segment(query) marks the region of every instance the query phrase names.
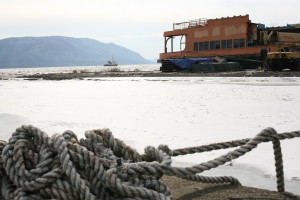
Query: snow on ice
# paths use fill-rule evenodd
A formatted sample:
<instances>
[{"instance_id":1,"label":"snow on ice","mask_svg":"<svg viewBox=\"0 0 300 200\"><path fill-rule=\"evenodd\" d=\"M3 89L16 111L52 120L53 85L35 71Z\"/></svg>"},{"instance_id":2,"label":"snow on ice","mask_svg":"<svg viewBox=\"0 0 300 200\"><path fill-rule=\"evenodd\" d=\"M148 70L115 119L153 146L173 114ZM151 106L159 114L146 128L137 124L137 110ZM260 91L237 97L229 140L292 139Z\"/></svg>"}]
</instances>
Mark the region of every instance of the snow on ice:
<instances>
[{"instance_id":1,"label":"snow on ice","mask_svg":"<svg viewBox=\"0 0 300 200\"><path fill-rule=\"evenodd\" d=\"M279 133L299 130L300 108L300 78L253 78L249 77L233 78L186 77L176 78L140 78L97 78L80 80L48 81L41 80L31 81L19 79L0 80L0 131L2 140L8 140L11 134L15 129L23 124L31 124L45 131L50 135L72 129L79 137L84 137L84 130L103 128L110 128L115 136L142 153L145 146L149 145L156 146L160 144L167 144L172 149L196 146L213 143L253 137L263 129L267 127L274 127ZM260 145L251 152L232 162L233 166L227 165L205 172L206 175L230 175L239 178L244 185L276 190L275 167L271 142ZM300 138L281 141L282 145L286 183L286 190L300 195L300 153ZM173 165L180 166L189 166L210 160L224 154L233 149L177 157L173 159Z\"/></svg>"}]
</instances>

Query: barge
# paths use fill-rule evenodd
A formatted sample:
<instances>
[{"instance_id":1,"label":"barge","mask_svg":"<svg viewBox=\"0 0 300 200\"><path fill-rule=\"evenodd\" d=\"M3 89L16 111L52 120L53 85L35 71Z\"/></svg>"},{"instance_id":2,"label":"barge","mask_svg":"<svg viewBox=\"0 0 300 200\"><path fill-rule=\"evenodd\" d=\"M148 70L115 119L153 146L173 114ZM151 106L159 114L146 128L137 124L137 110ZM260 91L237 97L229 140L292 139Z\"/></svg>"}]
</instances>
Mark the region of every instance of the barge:
<instances>
[{"instance_id":1,"label":"barge","mask_svg":"<svg viewBox=\"0 0 300 200\"><path fill-rule=\"evenodd\" d=\"M164 72L177 71L200 67L207 69L210 65L209 71L233 71L247 69L256 69L265 63L266 54L272 52L277 52L283 48L288 49L291 44L284 44L279 41L271 40L268 36L274 36L274 33L285 33L300 34L300 24L289 25L282 27L267 27L263 24L257 23L252 23L247 14L243 16L238 16L213 19L199 19L186 22L176 23L173 24L173 30L164 32L164 52L160 54L158 62L163 64L160 69ZM183 60L190 59L194 60L199 58L213 58L212 62L206 63L201 61L187 62L191 64L181 66L177 64ZM174 44L175 38L179 39L178 43ZM300 43L300 41L294 41L294 44ZM175 45L179 49L175 51Z\"/></svg>"}]
</instances>

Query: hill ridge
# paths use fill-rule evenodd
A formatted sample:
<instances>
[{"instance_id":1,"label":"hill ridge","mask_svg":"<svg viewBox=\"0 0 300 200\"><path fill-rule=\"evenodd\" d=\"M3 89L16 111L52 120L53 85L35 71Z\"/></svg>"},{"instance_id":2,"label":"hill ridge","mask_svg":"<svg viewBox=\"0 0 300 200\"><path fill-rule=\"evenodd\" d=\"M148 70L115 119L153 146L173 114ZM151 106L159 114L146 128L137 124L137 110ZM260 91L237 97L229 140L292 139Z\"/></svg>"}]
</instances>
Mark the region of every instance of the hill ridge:
<instances>
[{"instance_id":1,"label":"hill ridge","mask_svg":"<svg viewBox=\"0 0 300 200\"><path fill-rule=\"evenodd\" d=\"M26 37L14 37L2 39L0 41L0 68L12 68L35 67L48 67L81 66L92 66L103 65L105 62L113 57L117 60L118 64L148 64L153 62L144 58L139 54L125 47L123 47L113 43L104 43L94 39L88 38L78 38L62 36L48 36L36 37L28 36Z\"/></svg>"}]
</instances>

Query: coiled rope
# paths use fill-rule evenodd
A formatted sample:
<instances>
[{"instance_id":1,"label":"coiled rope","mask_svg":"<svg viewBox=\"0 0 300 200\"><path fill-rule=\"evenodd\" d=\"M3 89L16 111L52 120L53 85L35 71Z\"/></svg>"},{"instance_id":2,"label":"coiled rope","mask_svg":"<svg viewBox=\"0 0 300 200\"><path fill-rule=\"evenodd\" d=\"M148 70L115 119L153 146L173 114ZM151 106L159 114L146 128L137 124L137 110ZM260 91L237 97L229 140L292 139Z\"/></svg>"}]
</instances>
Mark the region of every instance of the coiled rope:
<instances>
[{"instance_id":1,"label":"coiled rope","mask_svg":"<svg viewBox=\"0 0 300 200\"><path fill-rule=\"evenodd\" d=\"M36 127L23 125L14 132L8 142L0 141L0 175L1 197L5 199L31 200L44 199L80 199L84 200L105 199L141 199L165 200L172 199L170 189L159 179L164 175L175 176L204 183L228 183L234 185L241 185L237 179L229 176L215 177L201 176L196 174L224 164L245 154L256 148L259 143L272 141L274 150L278 192L284 192L284 180L283 165L280 140L300 137L300 131L278 134L273 128L266 128L253 138L181 149L171 150L165 145L161 145L157 148L151 146L145 147L145 153L141 155L134 149L127 145L121 140L114 138L110 130L106 129L93 130L85 132L85 139L78 140L77 136L71 131L66 131L62 134L56 134L51 137ZM228 148L238 147L238 148L210 161L186 168L171 166L171 156L183 155Z\"/></svg>"}]
</instances>

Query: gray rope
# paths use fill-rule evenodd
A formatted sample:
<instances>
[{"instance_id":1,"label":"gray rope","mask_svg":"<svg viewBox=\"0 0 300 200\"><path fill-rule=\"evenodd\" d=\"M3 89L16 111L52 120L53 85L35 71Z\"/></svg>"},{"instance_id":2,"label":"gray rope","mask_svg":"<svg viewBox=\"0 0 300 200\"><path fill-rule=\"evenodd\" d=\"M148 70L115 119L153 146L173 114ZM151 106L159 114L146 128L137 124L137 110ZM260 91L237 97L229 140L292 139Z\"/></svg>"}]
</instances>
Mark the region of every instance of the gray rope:
<instances>
[{"instance_id":1,"label":"gray rope","mask_svg":"<svg viewBox=\"0 0 300 200\"><path fill-rule=\"evenodd\" d=\"M300 137L300 131L278 134L273 128L268 128L262 131L254 138L181 149L171 150L165 145L161 145L157 148L151 146L145 147L145 153L141 155L135 150L119 139L115 139L109 129L103 129L86 131L85 138L79 141L76 135L71 131L66 131L62 134L56 134L51 137L36 127L23 125L14 132L8 142L0 141L0 174L1 198L6 199L82 199L86 200L101 199L152 199L167 200L172 198L171 193L167 186L160 180L163 175L175 176L189 180L205 183L227 183L235 185L241 185L236 178L227 176L217 177L200 176L199 173L220 166L249 152L263 142L272 142L274 151L277 181L277 188L279 192L285 192L284 183L283 162L280 144L280 140ZM238 148L212 160L190 167L183 168L171 166L172 162L171 156L177 156L221 149L225 149L238 146Z\"/></svg>"},{"instance_id":2,"label":"gray rope","mask_svg":"<svg viewBox=\"0 0 300 200\"><path fill-rule=\"evenodd\" d=\"M246 138L248 139L244 139L231 141L219 143L216 143L194 147L189 147L180 149L176 149L172 150L166 145L159 145L159 149L165 152L169 155L171 156L175 156L191 154L198 153L207 152L215 150L225 149L229 148L238 147L244 145L249 142L252 138ZM279 140L290 139L297 137L300 137L300 133L299 131L296 131L292 132L288 132L275 135L271 136ZM263 142L268 142L270 141L267 137Z\"/></svg>"},{"instance_id":3,"label":"gray rope","mask_svg":"<svg viewBox=\"0 0 300 200\"><path fill-rule=\"evenodd\" d=\"M275 130L271 128L267 128L259 133L258 135L251 139L247 139L230 142L220 143L209 145L197 147L183 149L171 151L167 146L163 145L160 146L160 149L164 149L169 153L167 154L173 155L173 152L185 154L190 150L192 154L193 153L198 152L209 151L214 148L217 149L228 148L233 147L238 144L243 144L237 150L231 151L224 155L204 163L190 167L183 168L173 167L166 173L169 175L175 175L179 173L183 173L186 174L190 172L194 174L203 172L203 171L215 168L241 156L249 152L253 149L257 147L258 144L265 142L272 141L274 150L276 171L277 183L277 188L279 192L284 192L284 182L283 163L281 149L279 140L295 138L296 137L300 137L300 131L278 134ZM236 184L235 180L230 179L232 184Z\"/></svg>"}]
</instances>

